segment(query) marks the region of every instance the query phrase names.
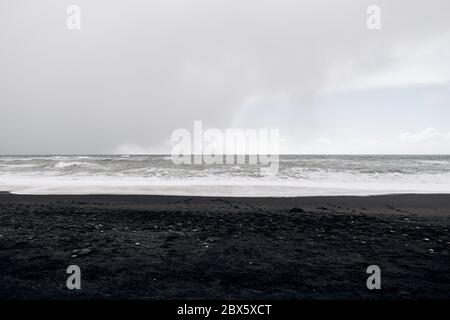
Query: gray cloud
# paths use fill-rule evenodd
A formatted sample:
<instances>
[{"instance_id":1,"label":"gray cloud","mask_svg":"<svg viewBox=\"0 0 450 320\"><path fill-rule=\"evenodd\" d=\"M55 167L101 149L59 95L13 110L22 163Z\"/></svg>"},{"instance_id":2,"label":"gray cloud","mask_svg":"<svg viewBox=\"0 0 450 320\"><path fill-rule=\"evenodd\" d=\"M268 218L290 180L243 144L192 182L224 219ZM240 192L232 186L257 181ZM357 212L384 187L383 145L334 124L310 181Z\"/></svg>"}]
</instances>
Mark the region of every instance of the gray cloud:
<instances>
[{"instance_id":1,"label":"gray cloud","mask_svg":"<svg viewBox=\"0 0 450 320\"><path fill-rule=\"evenodd\" d=\"M237 125L246 126L279 127L287 140L286 151L297 152L296 145L326 138L327 130L320 129L324 115L317 111L316 100L328 90L364 90L365 83L390 86L395 86L392 76L403 72L408 80L411 63L425 63L417 68L416 77L431 80L437 71L426 63L436 57L445 63L449 48L440 48L440 42L431 47L426 44L449 33L450 27L450 2L446 0L418 1L376 1L382 10L382 30L370 31L365 28L367 6L373 1L328 0L310 1L287 0L269 1L254 0L234 1L217 0L105 1L31 1L1 1L0 9L0 154L81 153L108 153L135 147L150 152L169 152L167 141L172 130L181 127L191 128L193 120L202 120L209 126L224 128ZM66 7L71 4L80 5L82 12L82 30L69 32L66 27ZM450 74L449 64L439 67L441 77ZM405 128L398 131L407 132L435 126L431 123L419 128ZM393 114L400 126L402 110ZM336 105L346 112L342 101L336 100ZM424 58L411 59L410 52ZM396 138L398 132L390 128ZM357 122L365 121L363 116Z\"/></svg>"}]
</instances>

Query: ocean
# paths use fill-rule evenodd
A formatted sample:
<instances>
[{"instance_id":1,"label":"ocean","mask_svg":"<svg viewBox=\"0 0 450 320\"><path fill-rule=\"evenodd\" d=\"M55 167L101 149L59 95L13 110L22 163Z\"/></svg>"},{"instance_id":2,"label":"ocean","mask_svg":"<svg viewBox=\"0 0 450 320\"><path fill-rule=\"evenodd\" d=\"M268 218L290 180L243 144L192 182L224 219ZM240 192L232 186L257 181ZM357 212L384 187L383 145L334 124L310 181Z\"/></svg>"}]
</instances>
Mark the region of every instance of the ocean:
<instances>
[{"instance_id":1,"label":"ocean","mask_svg":"<svg viewBox=\"0 0 450 320\"><path fill-rule=\"evenodd\" d=\"M18 194L138 194L161 195L283 197L333 195L369 195L411 193L450 193L450 155L281 155L279 159L279 172L274 175L265 175L264 166L247 164L185 165L175 165L169 155L60 155L56 156L0 156L0 190Z\"/></svg>"}]
</instances>

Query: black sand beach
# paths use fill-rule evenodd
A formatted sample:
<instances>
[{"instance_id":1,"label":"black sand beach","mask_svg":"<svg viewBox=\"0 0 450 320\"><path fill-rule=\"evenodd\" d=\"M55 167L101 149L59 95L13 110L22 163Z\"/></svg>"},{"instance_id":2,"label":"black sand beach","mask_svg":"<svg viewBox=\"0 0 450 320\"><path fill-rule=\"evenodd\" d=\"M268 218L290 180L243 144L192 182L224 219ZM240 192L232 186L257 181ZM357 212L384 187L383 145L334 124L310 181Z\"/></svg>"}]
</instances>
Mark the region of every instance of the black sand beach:
<instances>
[{"instance_id":1,"label":"black sand beach","mask_svg":"<svg viewBox=\"0 0 450 320\"><path fill-rule=\"evenodd\" d=\"M165 196L25 196L2 193L0 199L0 299L82 299L86 298L109 299L192 299L196 298L245 299L411 299L450 298L450 195L403 195L360 197L250 198L171 197ZM366 288L366 267L373 264L380 265L382 276L382 290L371 291ZM73 263L81 267L82 290L66 289L66 268Z\"/></svg>"}]
</instances>

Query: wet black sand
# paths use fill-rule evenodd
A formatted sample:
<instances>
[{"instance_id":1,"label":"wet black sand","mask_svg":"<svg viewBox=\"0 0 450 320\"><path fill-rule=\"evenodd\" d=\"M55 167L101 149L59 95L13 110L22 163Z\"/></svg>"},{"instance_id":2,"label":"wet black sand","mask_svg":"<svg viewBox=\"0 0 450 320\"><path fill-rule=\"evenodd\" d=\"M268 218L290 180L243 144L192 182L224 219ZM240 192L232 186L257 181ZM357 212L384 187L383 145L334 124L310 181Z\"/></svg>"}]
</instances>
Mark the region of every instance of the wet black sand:
<instances>
[{"instance_id":1,"label":"wet black sand","mask_svg":"<svg viewBox=\"0 0 450 320\"><path fill-rule=\"evenodd\" d=\"M22 196L1 193L0 198L0 299L81 299L85 298L168 299L218 298L225 299L408 299L450 298L450 195L403 195L367 197L253 198L222 198L142 196ZM370 291L366 288L366 267L373 264L379 265L382 273L382 290ZM66 289L66 268L73 263L80 266L82 274L82 290Z\"/></svg>"}]
</instances>

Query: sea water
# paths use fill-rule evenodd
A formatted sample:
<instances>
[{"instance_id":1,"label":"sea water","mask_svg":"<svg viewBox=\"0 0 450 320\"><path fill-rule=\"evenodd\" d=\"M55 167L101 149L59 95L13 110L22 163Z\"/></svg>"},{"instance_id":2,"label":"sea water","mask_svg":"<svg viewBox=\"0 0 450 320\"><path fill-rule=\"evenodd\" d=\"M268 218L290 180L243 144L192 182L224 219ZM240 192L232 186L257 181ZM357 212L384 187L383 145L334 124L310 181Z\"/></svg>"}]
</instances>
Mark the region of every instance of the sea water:
<instances>
[{"instance_id":1,"label":"sea water","mask_svg":"<svg viewBox=\"0 0 450 320\"><path fill-rule=\"evenodd\" d=\"M169 155L59 155L57 156L0 156L0 190L18 194L133 194L223 196L265 196L280 197L330 195L369 195L403 193L450 193L450 155L280 155L279 160L279 171L275 174L266 175L263 166L247 164L185 165L175 164Z\"/></svg>"}]
</instances>

